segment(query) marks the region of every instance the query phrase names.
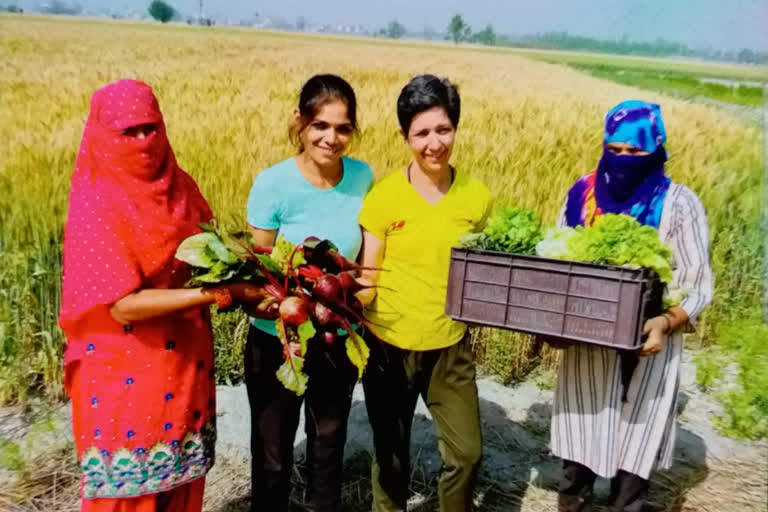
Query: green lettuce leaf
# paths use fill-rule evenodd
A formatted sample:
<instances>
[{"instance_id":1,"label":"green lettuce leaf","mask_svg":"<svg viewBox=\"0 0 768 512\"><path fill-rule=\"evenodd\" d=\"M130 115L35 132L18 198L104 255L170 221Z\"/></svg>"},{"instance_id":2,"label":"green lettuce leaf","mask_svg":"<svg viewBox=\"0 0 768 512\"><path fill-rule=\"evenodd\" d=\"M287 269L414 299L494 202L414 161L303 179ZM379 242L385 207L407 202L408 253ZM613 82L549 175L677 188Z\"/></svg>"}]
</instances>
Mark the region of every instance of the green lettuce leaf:
<instances>
[{"instance_id":1,"label":"green lettuce leaf","mask_svg":"<svg viewBox=\"0 0 768 512\"><path fill-rule=\"evenodd\" d=\"M560 229L550 229L545 233L544 237L536 246L536 254L543 257L554 259L571 259L571 253L568 247L570 239L579 234L572 228L564 228Z\"/></svg>"},{"instance_id":2,"label":"green lettuce leaf","mask_svg":"<svg viewBox=\"0 0 768 512\"><path fill-rule=\"evenodd\" d=\"M589 227L564 228L549 230L543 240L537 244L536 251L539 256L545 257L635 268L650 268L657 272L662 282L669 283L673 278L671 249L659 239L658 232L652 227L643 225L631 216L620 214L606 214L597 218L593 225Z\"/></svg>"},{"instance_id":3,"label":"green lettuce leaf","mask_svg":"<svg viewBox=\"0 0 768 512\"><path fill-rule=\"evenodd\" d=\"M459 238L459 244L461 247L473 249L486 249L486 241L487 237L482 233L469 233Z\"/></svg>"},{"instance_id":4,"label":"green lettuce leaf","mask_svg":"<svg viewBox=\"0 0 768 512\"><path fill-rule=\"evenodd\" d=\"M485 228L481 233L471 233L462 237L459 243L464 247L520 254L534 254L536 245L542 238L538 219L533 211L513 206L507 206L489 218Z\"/></svg>"}]
</instances>

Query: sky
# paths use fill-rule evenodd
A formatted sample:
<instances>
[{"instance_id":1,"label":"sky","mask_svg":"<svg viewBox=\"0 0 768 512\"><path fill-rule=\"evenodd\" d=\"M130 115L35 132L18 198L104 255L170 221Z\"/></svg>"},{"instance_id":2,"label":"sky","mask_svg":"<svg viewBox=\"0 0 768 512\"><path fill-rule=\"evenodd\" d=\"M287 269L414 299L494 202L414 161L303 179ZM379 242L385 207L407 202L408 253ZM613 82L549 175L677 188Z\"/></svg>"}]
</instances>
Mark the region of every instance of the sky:
<instances>
[{"instance_id":1,"label":"sky","mask_svg":"<svg viewBox=\"0 0 768 512\"><path fill-rule=\"evenodd\" d=\"M602 39L617 39L625 36L634 41L652 41L659 37L697 48L718 48L728 50L744 48L768 51L768 0L416 0L323 0L204 0L204 15L217 17L252 18L254 14L295 22L302 15L308 23L359 24L373 28L385 26L389 20L397 20L412 31L423 31L426 27L442 33L451 17L458 12L476 31L491 23L497 33L515 36L552 31L565 31L574 34ZM79 2L83 7L145 9L150 0L63 0L68 3ZM199 0L165 0L184 14L197 14ZM20 0L18 4L29 7L43 4L45 0Z\"/></svg>"}]
</instances>

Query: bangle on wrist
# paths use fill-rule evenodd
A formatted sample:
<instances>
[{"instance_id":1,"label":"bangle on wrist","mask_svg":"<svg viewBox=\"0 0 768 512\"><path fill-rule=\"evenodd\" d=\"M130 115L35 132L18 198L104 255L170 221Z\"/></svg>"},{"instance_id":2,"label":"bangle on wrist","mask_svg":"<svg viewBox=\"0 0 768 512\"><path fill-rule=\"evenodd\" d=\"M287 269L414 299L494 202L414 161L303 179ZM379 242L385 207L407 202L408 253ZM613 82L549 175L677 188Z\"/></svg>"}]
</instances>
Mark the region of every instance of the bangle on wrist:
<instances>
[{"instance_id":1,"label":"bangle on wrist","mask_svg":"<svg viewBox=\"0 0 768 512\"><path fill-rule=\"evenodd\" d=\"M666 321L667 322L667 326L665 330L665 334L669 334L672 330L672 321L670 317L671 316L666 313L662 314L662 316Z\"/></svg>"},{"instance_id":2,"label":"bangle on wrist","mask_svg":"<svg viewBox=\"0 0 768 512\"><path fill-rule=\"evenodd\" d=\"M218 310L221 310L231 306L233 303L233 298L230 291L227 287L217 287L212 290L216 305Z\"/></svg>"}]
</instances>

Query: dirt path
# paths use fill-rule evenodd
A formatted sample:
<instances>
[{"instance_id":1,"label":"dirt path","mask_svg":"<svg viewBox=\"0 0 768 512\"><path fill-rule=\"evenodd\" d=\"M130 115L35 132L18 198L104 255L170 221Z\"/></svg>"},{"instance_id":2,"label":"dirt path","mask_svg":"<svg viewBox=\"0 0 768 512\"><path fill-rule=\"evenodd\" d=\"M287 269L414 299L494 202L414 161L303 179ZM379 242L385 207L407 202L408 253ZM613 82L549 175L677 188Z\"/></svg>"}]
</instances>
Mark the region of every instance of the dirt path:
<instances>
[{"instance_id":1,"label":"dirt path","mask_svg":"<svg viewBox=\"0 0 768 512\"><path fill-rule=\"evenodd\" d=\"M680 419L675 467L653 479L652 498L657 510L673 512L764 512L767 494L768 446L764 443L734 440L721 436L711 424L711 418L723 411L714 398L701 392L695 384L695 366L687 357L682 370ZM504 386L488 377L478 382L484 437L484 457L476 498L477 510L520 512L556 511L556 486L561 465L549 454L548 441L552 391L541 389L530 381L512 387ZM345 494L348 510L368 510L370 502L369 468L371 437L361 389L355 391L349 427L350 434L346 449L347 463ZM434 510L436 503L435 490L440 463L433 423L424 404L419 402L413 428L412 450L414 495L410 509L422 511ZM226 388L219 392L219 422L221 449L230 467L220 467L221 474L228 473L222 480L235 481L239 472L247 472L247 463L242 456L248 449L248 423L244 388ZM237 496L230 504L247 503L247 477L243 476L232 490ZM231 509L216 496L211 496L208 510L220 512ZM299 426L295 453L300 463L304 450L303 425ZM608 491L608 482L599 479L597 486L598 501L603 503ZM301 472L297 470L296 481L301 485ZM210 479L218 478L215 471ZM243 466L233 470L239 462Z\"/></svg>"},{"instance_id":2,"label":"dirt path","mask_svg":"<svg viewBox=\"0 0 768 512\"><path fill-rule=\"evenodd\" d=\"M654 476L651 495L656 510L668 512L764 512L767 495L768 447L767 443L734 440L720 436L711 424L711 418L722 410L714 398L699 391L695 384L695 369L690 360L685 360L682 374L680 422L675 468ZM477 510L493 512L555 512L559 463L549 453L547 445L553 391L541 389L530 381L511 387L504 386L487 377L478 382L484 437L484 457L475 499ZM31 430L16 410L0 412L0 437L16 438L23 447L30 436L35 436L34 445L24 456L28 461L25 479L9 472L0 472L0 510L15 512L39 510L76 511L77 482L68 427L67 407L54 411L48 428ZM249 502L249 470L248 461L249 425L247 401L244 387L221 387L218 392L219 440L217 465L207 479L206 512L230 512L247 511ZM355 392L350 420L346 459L343 510L359 512L370 509L370 482L369 478L371 435L360 387ZM436 511L436 481L440 466L433 423L425 406L420 402L414 419L412 446L412 497L408 510ZM305 443L301 424L296 442L296 470L294 474L294 509L299 511L304 479L302 463ZM598 504L603 504L607 493L607 482L599 480L597 487Z\"/></svg>"}]
</instances>

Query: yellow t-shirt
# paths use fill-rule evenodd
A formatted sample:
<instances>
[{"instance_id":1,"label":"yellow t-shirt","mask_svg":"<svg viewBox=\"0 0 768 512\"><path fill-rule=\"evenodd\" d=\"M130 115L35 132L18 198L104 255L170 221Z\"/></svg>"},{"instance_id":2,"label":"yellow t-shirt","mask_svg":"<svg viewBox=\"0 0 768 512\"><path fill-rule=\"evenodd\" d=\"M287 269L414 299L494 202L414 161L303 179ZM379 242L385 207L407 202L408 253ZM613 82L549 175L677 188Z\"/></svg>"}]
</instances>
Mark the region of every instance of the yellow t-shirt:
<instances>
[{"instance_id":1,"label":"yellow t-shirt","mask_svg":"<svg viewBox=\"0 0 768 512\"><path fill-rule=\"evenodd\" d=\"M466 330L466 325L445 315L445 306L451 247L456 246L462 235L482 229L490 209L490 192L485 185L462 172L456 172L453 184L438 204L431 205L423 199L407 180L404 172L398 171L387 176L376 185L364 199L359 221L362 227L384 242L383 257L376 298L366 311L366 317L373 333L382 340L403 349L422 351L447 347L459 342Z\"/></svg>"}]
</instances>

